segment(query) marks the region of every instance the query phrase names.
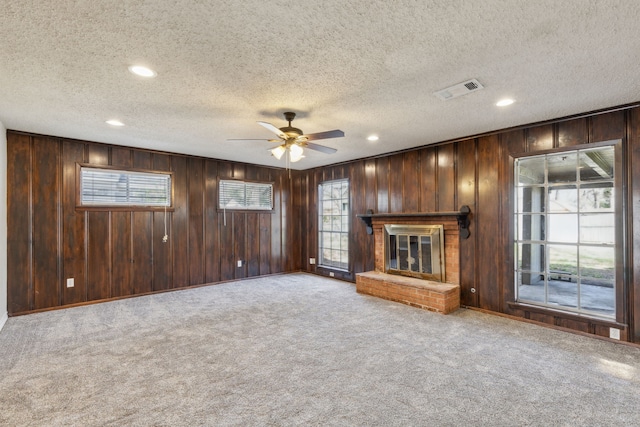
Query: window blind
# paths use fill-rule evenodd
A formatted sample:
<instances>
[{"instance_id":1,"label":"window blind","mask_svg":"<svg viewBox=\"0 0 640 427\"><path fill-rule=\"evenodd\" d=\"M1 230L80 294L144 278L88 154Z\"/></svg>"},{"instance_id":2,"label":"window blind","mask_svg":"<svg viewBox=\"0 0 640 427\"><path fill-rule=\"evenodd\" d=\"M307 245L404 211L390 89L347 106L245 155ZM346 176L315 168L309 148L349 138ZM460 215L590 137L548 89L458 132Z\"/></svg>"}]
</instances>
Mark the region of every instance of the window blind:
<instances>
[{"instance_id":1,"label":"window blind","mask_svg":"<svg viewBox=\"0 0 640 427\"><path fill-rule=\"evenodd\" d=\"M148 206L167 207L171 205L171 174L140 172L81 167L81 204L92 206Z\"/></svg>"},{"instance_id":2,"label":"window blind","mask_svg":"<svg viewBox=\"0 0 640 427\"><path fill-rule=\"evenodd\" d=\"M250 210L273 210L273 185L270 183L263 183L247 182L235 180L221 180L219 187L219 208L223 209Z\"/></svg>"}]
</instances>

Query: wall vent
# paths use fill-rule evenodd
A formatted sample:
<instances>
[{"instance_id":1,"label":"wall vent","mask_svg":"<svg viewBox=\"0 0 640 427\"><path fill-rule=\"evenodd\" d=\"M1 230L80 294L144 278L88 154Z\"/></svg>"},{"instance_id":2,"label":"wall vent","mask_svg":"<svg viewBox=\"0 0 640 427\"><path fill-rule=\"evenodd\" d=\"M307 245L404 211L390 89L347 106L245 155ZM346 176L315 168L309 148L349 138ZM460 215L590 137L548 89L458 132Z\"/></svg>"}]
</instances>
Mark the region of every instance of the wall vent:
<instances>
[{"instance_id":1,"label":"wall vent","mask_svg":"<svg viewBox=\"0 0 640 427\"><path fill-rule=\"evenodd\" d=\"M483 89L485 87L476 79L473 79L466 81L438 91L434 93L436 96L445 101L455 98Z\"/></svg>"}]
</instances>

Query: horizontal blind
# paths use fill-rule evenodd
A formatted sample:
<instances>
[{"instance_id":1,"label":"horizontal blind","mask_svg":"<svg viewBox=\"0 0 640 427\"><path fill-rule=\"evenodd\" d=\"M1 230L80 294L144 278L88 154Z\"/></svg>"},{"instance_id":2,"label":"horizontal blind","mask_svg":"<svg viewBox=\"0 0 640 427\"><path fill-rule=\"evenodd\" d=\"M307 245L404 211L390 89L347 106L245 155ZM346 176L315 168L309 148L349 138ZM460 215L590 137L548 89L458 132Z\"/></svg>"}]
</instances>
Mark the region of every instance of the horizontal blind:
<instances>
[{"instance_id":1,"label":"horizontal blind","mask_svg":"<svg viewBox=\"0 0 640 427\"><path fill-rule=\"evenodd\" d=\"M225 209L252 210L272 210L273 206L273 185L269 183L263 183L247 182L235 180L221 180L219 191L219 207Z\"/></svg>"},{"instance_id":2,"label":"horizontal blind","mask_svg":"<svg viewBox=\"0 0 640 427\"><path fill-rule=\"evenodd\" d=\"M81 171L81 205L104 206L171 206L171 174L137 172L83 167Z\"/></svg>"}]
</instances>

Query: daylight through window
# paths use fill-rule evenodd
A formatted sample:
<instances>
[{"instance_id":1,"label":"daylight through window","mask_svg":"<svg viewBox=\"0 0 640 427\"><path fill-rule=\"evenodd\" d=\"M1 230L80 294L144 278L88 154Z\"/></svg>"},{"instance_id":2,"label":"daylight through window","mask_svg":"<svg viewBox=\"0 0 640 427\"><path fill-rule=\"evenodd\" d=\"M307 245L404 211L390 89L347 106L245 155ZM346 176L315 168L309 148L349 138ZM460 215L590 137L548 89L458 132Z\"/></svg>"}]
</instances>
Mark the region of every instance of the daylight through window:
<instances>
[{"instance_id":1,"label":"daylight through window","mask_svg":"<svg viewBox=\"0 0 640 427\"><path fill-rule=\"evenodd\" d=\"M319 234L318 238L319 244L319 265L347 270L349 266L348 258L349 222L349 184L348 179L325 182L319 185L318 193L319 207Z\"/></svg>"},{"instance_id":2,"label":"daylight through window","mask_svg":"<svg viewBox=\"0 0 640 427\"><path fill-rule=\"evenodd\" d=\"M615 314L615 266L616 230L615 226L614 147L608 146L598 148L535 156L517 159L515 163L516 200L515 207L515 267L516 293L518 301L612 318Z\"/></svg>"}]
</instances>

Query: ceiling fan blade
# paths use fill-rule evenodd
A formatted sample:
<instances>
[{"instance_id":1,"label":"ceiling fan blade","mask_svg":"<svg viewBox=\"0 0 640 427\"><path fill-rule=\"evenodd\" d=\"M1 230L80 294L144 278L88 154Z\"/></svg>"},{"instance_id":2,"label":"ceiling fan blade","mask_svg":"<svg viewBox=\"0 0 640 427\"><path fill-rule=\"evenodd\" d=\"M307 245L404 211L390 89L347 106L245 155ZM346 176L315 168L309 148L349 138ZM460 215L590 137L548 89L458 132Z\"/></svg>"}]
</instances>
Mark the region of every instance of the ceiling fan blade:
<instances>
[{"instance_id":1,"label":"ceiling fan blade","mask_svg":"<svg viewBox=\"0 0 640 427\"><path fill-rule=\"evenodd\" d=\"M261 125L278 136L279 137L286 140L287 139L287 135L283 133L280 129L271 124L266 122L258 121L257 123Z\"/></svg>"},{"instance_id":2,"label":"ceiling fan blade","mask_svg":"<svg viewBox=\"0 0 640 427\"><path fill-rule=\"evenodd\" d=\"M250 139L242 138L239 138L235 139L227 139L227 141L235 142L240 141L247 141L245 142L258 141L274 143L282 143L282 140L278 139L268 139L264 138L260 139Z\"/></svg>"},{"instance_id":3,"label":"ceiling fan blade","mask_svg":"<svg viewBox=\"0 0 640 427\"><path fill-rule=\"evenodd\" d=\"M333 131L328 131L310 134L306 134L301 137L305 137L308 141L333 138L344 137L344 132L340 130L331 130Z\"/></svg>"},{"instance_id":4,"label":"ceiling fan blade","mask_svg":"<svg viewBox=\"0 0 640 427\"><path fill-rule=\"evenodd\" d=\"M313 150L322 152L328 154L332 154L338 151L336 149L317 144L311 143L307 143L303 146L306 148L312 149Z\"/></svg>"}]
</instances>

